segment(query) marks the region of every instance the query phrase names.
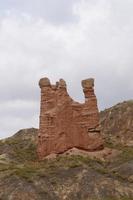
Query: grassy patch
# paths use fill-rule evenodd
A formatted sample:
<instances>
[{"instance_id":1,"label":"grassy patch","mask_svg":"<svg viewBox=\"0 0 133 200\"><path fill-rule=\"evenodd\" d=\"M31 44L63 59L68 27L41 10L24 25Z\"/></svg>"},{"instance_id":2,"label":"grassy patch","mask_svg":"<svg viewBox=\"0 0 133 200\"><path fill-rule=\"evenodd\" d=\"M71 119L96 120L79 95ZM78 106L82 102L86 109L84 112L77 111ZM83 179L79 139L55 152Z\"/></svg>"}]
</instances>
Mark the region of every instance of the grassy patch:
<instances>
[{"instance_id":1,"label":"grassy patch","mask_svg":"<svg viewBox=\"0 0 133 200\"><path fill-rule=\"evenodd\" d=\"M33 177L35 177L37 173L37 169L31 166L24 166L22 167L18 167L14 170L13 175L15 175L19 177L27 180L28 181L32 181L33 179Z\"/></svg>"},{"instance_id":2,"label":"grassy patch","mask_svg":"<svg viewBox=\"0 0 133 200\"><path fill-rule=\"evenodd\" d=\"M36 145L34 143L25 141L26 140L21 141L18 139L10 139L6 141L6 146L8 146L9 155L15 160L19 161L20 162L29 161L33 161L37 159L36 149Z\"/></svg>"}]
</instances>

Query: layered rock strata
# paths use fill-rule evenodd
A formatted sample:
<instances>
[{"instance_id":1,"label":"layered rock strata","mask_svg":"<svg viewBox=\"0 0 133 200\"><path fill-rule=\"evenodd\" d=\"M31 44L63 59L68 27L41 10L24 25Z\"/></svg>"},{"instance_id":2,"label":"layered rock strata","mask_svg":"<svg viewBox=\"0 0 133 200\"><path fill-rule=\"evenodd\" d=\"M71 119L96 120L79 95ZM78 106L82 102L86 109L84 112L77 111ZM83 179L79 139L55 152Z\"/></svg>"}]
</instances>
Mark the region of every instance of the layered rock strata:
<instances>
[{"instance_id":1,"label":"layered rock strata","mask_svg":"<svg viewBox=\"0 0 133 200\"><path fill-rule=\"evenodd\" d=\"M40 120L40 124L38 136L38 155L40 159L42 159L47 156L51 154L60 154L74 147L80 149L88 151L94 151L99 150L103 148L103 141L100 134L99 123L99 114L97 105L97 101L96 97L94 93L94 79L88 79L82 81L82 85L85 98L85 103L79 103L74 101L68 94L67 89L66 83L62 78L53 86L48 78L42 78L39 83L41 90L41 99Z\"/></svg>"}]
</instances>

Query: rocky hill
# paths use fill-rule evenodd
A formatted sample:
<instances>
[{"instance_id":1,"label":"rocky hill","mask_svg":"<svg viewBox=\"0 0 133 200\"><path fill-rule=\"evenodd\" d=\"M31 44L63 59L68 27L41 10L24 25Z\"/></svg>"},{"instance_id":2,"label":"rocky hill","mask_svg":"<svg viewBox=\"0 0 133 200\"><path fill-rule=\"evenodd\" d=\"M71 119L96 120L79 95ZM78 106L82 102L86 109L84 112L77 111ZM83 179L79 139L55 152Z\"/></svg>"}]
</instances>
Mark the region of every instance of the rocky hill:
<instances>
[{"instance_id":1,"label":"rocky hill","mask_svg":"<svg viewBox=\"0 0 133 200\"><path fill-rule=\"evenodd\" d=\"M102 133L105 139L105 146L115 150L117 152L115 156L101 157L102 158L78 155L61 155L52 159L41 161L37 161L36 148L36 143L37 129L32 128L30 129L21 130L12 137L0 141L0 200L54 200L133 200L133 150L132 146L133 136L133 101L127 101L101 112L101 123Z\"/></svg>"},{"instance_id":2,"label":"rocky hill","mask_svg":"<svg viewBox=\"0 0 133 200\"><path fill-rule=\"evenodd\" d=\"M129 100L131 101L126 101L122 103L120 103L110 108L105 110L100 113L101 124L102 132L103 135L106 140L106 142L114 144L120 144L126 146L133 146L133 100Z\"/></svg>"}]
</instances>

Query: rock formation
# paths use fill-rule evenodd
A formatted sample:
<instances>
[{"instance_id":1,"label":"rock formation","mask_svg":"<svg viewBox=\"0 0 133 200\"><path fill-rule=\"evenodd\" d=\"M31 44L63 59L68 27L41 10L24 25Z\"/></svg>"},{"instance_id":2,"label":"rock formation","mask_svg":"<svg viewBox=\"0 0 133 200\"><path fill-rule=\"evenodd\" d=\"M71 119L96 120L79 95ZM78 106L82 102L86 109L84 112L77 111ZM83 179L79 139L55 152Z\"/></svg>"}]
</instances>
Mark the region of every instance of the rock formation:
<instances>
[{"instance_id":1,"label":"rock formation","mask_svg":"<svg viewBox=\"0 0 133 200\"><path fill-rule=\"evenodd\" d=\"M80 149L84 150L91 151L99 150L103 148L103 141L100 134L99 125L99 115L97 105L97 101L96 97L94 93L94 79L88 79L82 81L82 85L85 98L85 103L80 103L73 101L67 92L67 88L66 83L62 78L53 86L48 78L42 78L39 83L41 90L41 101L40 120L40 124L38 136L38 153L40 160L47 156L53 153L58 154L62 153L74 147Z\"/></svg>"}]
</instances>

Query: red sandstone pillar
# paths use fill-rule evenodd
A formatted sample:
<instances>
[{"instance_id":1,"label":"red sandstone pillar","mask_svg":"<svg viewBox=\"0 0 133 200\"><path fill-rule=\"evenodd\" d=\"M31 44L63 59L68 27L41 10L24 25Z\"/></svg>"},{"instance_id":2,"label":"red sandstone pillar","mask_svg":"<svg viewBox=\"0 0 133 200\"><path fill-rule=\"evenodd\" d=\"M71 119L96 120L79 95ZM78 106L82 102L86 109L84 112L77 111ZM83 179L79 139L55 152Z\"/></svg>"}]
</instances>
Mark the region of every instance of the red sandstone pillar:
<instances>
[{"instance_id":1,"label":"red sandstone pillar","mask_svg":"<svg viewBox=\"0 0 133 200\"><path fill-rule=\"evenodd\" d=\"M81 104L73 101L70 97L67 92L67 87L65 82L62 78L55 85L51 85L51 84L48 78L44 78L40 80L39 85L41 89L41 100L40 117L40 121L38 137L38 155L41 160L48 155L53 153L58 154L62 153L74 147L80 149L90 151L94 151L103 148L103 143L102 139L100 135L99 124L99 116L96 97L94 93L94 79L90 79L84 80L82 82L83 91L85 96L85 103Z\"/></svg>"}]
</instances>

